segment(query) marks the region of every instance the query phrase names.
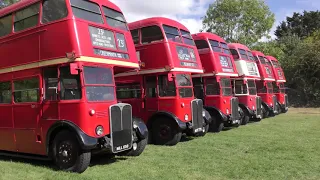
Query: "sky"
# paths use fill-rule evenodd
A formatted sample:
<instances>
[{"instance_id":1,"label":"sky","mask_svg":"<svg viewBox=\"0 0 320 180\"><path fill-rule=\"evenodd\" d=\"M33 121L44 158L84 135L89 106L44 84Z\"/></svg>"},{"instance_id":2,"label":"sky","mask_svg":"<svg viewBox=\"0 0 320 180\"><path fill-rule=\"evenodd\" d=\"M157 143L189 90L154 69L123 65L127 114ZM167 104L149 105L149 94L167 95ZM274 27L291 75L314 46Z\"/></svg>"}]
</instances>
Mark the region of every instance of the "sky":
<instances>
[{"instance_id":1,"label":"sky","mask_svg":"<svg viewBox=\"0 0 320 180\"><path fill-rule=\"evenodd\" d=\"M138 20L150 17L160 16L170 18L178 21L185 25L192 33L200 32L199 31L202 27L202 17L204 17L209 6L215 0L110 0L121 8L128 22L132 22ZM320 10L320 0L265 0L265 1L275 15L276 19L275 23L272 28L270 34L272 38L275 38L274 33L277 26L281 21L285 20L287 16L292 16L293 12L300 12L314 10ZM263 38L262 40L267 40Z\"/></svg>"}]
</instances>

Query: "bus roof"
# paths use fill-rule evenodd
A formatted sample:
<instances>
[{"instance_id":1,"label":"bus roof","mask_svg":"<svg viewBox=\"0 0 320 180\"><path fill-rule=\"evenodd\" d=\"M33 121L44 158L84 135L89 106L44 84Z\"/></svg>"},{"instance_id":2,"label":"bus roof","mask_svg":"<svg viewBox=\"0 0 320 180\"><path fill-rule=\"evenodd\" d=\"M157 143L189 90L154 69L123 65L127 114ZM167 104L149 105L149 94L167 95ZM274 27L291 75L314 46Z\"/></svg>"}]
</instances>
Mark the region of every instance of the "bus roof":
<instances>
[{"instance_id":1,"label":"bus roof","mask_svg":"<svg viewBox=\"0 0 320 180\"><path fill-rule=\"evenodd\" d=\"M187 28L182 24L174 20L168 18L162 17L151 17L153 18L149 18L133 22L129 23L129 28L130 30L144 27L157 24L163 24L175 27L189 32L188 28Z\"/></svg>"},{"instance_id":2,"label":"bus roof","mask_svg":"<svg viewBox=\"0 0 320 180\"><path fill-rule=\"evenodd\" d=\"M217 35L213 33L203 32L200 33L192 34L192 36L194 39L195 40L205 39L207 38L211 40L215 40L221 42L226 43L226 41L224 39Z\"/></svg>"},{"instance_id":3,"label":"bus roof","mask_svg":"<svg viewBox=\"0 0 320 180\"><path fill-rule=\"evenodd\" d=\"M238 49L242 49L247 51L251 51L247 46L239 43L230 43L228 44L229 48Z\"/></svg>"},{"instance_id":4,"label":"bus roof","mask_svg":"<svg viewBox=\"0 0 320 180\"><path fill-rule=\"evenodd\" d=\"M255 50L251 52L254 54L254 55L266 57L261 51L257 51Z\"/></svg>"},{"instance_id":5,"label":"bus roof","mask_svg":"<svg viewBox=\"0 0 320 180\"><path fill-rule=\"evenodd\" d=\"M275 57L271 56L267 56L265 57L269 60L275 61L278 61Z\"/></svg>"},{"instance_id":6,"label":"bus roof","mask_svg":"<svg viewBox=\"0 0 320 180\"><path fill-rule=\"evenodd\" d=\"M22 0L19 2L4 8L0 10L0 17L1 17L23 8L34 3L41 1L42 0ZM101 5L104 5L108 7L117 11L122 12L120 8L110 1L106 0L95 0L91 2L95 2Z\"/></svg>"}]
</instances>

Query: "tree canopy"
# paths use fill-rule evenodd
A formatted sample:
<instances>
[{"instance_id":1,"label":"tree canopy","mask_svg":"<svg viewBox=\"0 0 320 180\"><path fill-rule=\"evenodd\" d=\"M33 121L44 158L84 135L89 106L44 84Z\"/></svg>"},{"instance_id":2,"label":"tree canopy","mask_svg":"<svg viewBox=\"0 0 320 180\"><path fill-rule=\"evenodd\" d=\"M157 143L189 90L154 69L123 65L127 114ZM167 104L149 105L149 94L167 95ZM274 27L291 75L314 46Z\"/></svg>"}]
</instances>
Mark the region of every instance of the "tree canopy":
<instances>
[{"instance_id":1,"label":"tree canopy","mask_svg":"<svg viewBox=\"0 0 320 180\"><path fill-rule=\"evenodd\" d=\"M15 3L21 0L0 0L0 9Z\"/></svg>"},{"instance_id":2,"label":"tree canopy","mask_svg":"<svg viewBox=\"0 0 320 180\"><path fill-rule=\"evenodd\" d=\"M250 45L256 42L263 37L268 35L275 21L275 15L270 10L263 0L217 0L210 5L205 16L203 20L203 24L204 28L203 30L217 34L222 37L229 42L237 42L245 44Z\"/></svg>"},{"instance_id":3,"label":"tree canopy","mask_svg":"<svg viewBox=\"0 0 320 180\"><path fill-rule=\"evenodd\" d=\"M281 22L279 26L278 25L275 34L278 39L284 36L295 35L301 38L305 38L311 35L316 31L320 29L320 11L305 11L301 14L295 12L292 17L288 17L287 16L286 21Z\"/></svg>"}]
</instances>

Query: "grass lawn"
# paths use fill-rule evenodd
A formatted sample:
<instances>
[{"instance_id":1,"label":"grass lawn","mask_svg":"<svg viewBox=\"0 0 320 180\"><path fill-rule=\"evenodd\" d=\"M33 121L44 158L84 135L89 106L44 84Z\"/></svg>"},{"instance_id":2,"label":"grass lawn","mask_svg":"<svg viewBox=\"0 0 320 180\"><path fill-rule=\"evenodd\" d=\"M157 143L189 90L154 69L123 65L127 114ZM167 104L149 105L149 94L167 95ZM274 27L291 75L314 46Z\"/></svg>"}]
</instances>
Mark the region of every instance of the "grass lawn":
<instances>
[{"instance_id":1,"label":"grass lawn","mask_svg":"<svg viewBox=\"0 0 320 180\"><path fill-rule=\"evenodd\" d=\"M190 179L275 179L320 179L320 109L295 109L291 108L287 114L282 114L273 118L266 119L258 123L251 123L246 126L222 132L218 134L209 133L205 137L186 140L173 147L167 147L148 145L143 154L139 157L134 158L118 157L112 160L105 158L95 158L92 163L92 166L86 170L83 174L74 174L57 171L52 169L52 164L47 162L17 159L13 159L0 157L0 180L25 180L34 179L39 180L62 179L91 179L95 180L102 179Z\"/></svg>"}]
</instances>

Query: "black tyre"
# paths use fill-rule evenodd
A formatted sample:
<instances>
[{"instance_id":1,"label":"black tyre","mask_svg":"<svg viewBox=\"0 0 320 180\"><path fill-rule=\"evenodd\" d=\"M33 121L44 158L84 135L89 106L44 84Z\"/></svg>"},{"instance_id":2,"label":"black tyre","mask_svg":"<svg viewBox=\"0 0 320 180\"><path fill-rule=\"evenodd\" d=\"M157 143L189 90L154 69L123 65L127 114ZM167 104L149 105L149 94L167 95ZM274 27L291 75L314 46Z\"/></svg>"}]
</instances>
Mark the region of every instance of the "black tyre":
<instances>
[{"instance_id":1,"label":"black tyre","mask_svg":"<svg viewBox=\"0 0 320 180\"><path fill-rule=\"evenodd\" d=\"M204 126L204 131L200 132L199 135L200 136L204 136L208 133L210 125L208 124L206 124L205 128Z\"/></svg>"},{"instance_id":2,"label":"black tyre","mask_svg":"<svg viewBox=\"0 0 320 180\"><path fill-rule=\"evenodd\" d=\"M269 112L268 108L264 105L262 105L262 119L270 117L269 116Z\"/></svg>"},{"instance_id":3,"label":"black tyre","mask_svg":"<svg viewBox=\"0 0 320 180\"><path fill-rule=\"evenodd\" d=\"M117 155L126 156L137 156L141 155L145 148L148 142L148 137L147 137L144 139L140 140L136 142L133 142L133 145L131 149L120 153Z\"/></svg>"},{"instance_id":4,"label":"black tyre","mask_svg":"<svg viewBox=\"0 0 320 180\"><path fill-rule=\"evenodd\" d=\"M241 118L240 122L241 120L241 125L247 125L250 120L250 117L248 112L246 111L248 110L243 110L243 109L239 107L238 111L239 109L240 118Z\"/></svg>"},{"instance_id":5,"label":"black tyre","mask_svg":"<svg viewBox=\"0 0 320 180\"><path fill-rule=\"evenodd\" d=\"M288 109L283 108L281 109L282 113L287 113L288 111Z\"/></svg>"},{"instance_id":6,"label":"black tyre","mask_svg":"<svg viewBox=\"0 0 320 180\"><path fill-rule=\"evenodd\" d=\"M281 106L278 102L276 105L276 109L277 113L276 115L279 115L281 112Z\"/></svg>"},{"instance_id":7,"label":"black tyre","mask_svg":"<svg viewBox=\"0 0 320 180\"><path fill-rule=\"evenodd\" d=\"M61 131L61 132L57 134L53 141L52 148L52 157L56 165L62 170L73 172L80 173L84 172L88 167L90 164L91 156L91 152L84 152L81 148L75 134L68 131Z\"/></svg>"},{"instance_id":8,"label":"black tyre","mask_svg":"<svg viewBox=\"0 0 320 180\"><path fill-rule=\"evenodd\" d=\"M211 132L218 133L222 131L224 127L224 123L222 122L220 118L214 117L216 116L211 115L212 117L212 122L209 127L209 131Z\"/></svg>"},{"instance_id":9,"label":"black tyre","mask_svg":"<svg viewBox=\"0 0 320 180\"><path fill-rule=\"evenodd\" d=\"M182 133L174 120L169 119L165 117L160 117L162 118L158 118L153 122L152 127L152 142L157 145L165 145L172 146L177 144L181 139Z\"/></svg>"}]
</instances>

